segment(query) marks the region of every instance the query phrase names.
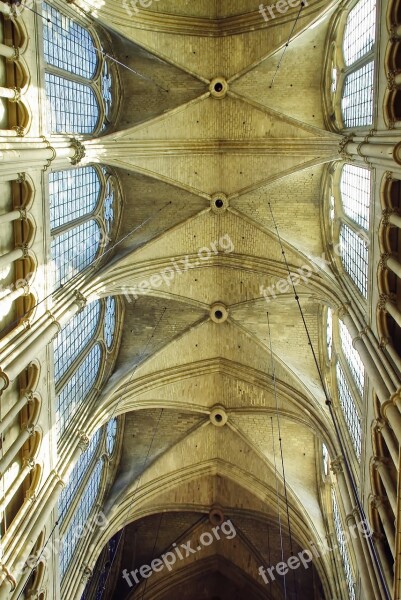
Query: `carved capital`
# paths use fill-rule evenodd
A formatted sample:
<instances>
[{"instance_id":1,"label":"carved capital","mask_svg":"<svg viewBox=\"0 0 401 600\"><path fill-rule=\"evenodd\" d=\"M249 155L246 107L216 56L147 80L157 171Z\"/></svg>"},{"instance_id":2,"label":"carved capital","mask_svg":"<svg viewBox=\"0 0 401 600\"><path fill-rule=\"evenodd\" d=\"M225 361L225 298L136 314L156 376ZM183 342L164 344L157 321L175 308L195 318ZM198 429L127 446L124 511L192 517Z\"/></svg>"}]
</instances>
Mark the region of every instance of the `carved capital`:
<instances>
[{"instance_id":1,"label":"carved capital","mask_svg":"<svg viewBox=\"0 0 401 600\"><path fill-rule=\"evenodd\" d=\"M379 310L384 311L387 303L390 299L388 295L386 294L380 294L379 299L378 305L377 306Z\"/></svg>"},{"instance_id":2,"label":"carved capital","mask_svg":"<svg viewBox=\"0 0 401 600\"><path fill-rule=\"evenodd\" d=\"M27 258L29 253L29 252L27 244L23 244L19 246L18 247L22 250L23 256L23 258Z\"/></svg>"},{"instance_id":3,"label":"carved capital","mask_svg":"<svg viewBox=\"0 0 401 600\"><path fill-rule=\"evenodd\" d=\"M337 457L337 458L332 461L331 460L330 467L331 471L338 477L339 475L343 473L343 461L342 457Z\"/></svg>"},{"instance_id":4,"label":"carved capital","mask_svg":"<svg viewBox=\"0 0 401 600\"><path fill-rule=\"evenodd\" d=\"M36 464L34 459L31 457L23 460L23 467L28 467L31 472L35 467Z\"/></svg>"},{"instance_id":5,"label":"carved capital","mask_svg":"<svg viewBox=\"0 0 401 600\"><path fill-rule=\"evenodd\" d=\"M374 420L374 426L377 432L379 433L383 432L382 431L387 425L385 420L381 418Z\"/></svg>"},{"instance_id":6,"label":"carved capital","mask_svg":"<svg viewBox=\"0 0 401 600\"><path fill-rule=\"evenodd\" d=\"M384 269L387 268L387 262L391 255L388 253L383 253L380 258L379 263L380 268Z\"/></svg>"},{"instance_id":7,"label":"carved capital","mask_svg":"<svg viewBox=\"0 0 401 600\"><path fill-rule=\"evenodd\" d=\"M371 496L370 499L372 506L377 510L381 509L380 508L385 506L385 499L383 496L379 496L375 495L376 496Z\"/></svg>"},{"instance_id":8,"label":"carved capital","mask_svg":"<svg viewBox=\"0 0 401 600\"><path fill-rule=\"evenodd\" d=\"M80 310L81 310L85 307L87 303L87 299L79 290L75 290L74 293L75 298L74 302L79 305Z\"/></svg>"},{"instance_id":9,"label":"carved capital","mask_svg":"<svg viewBox=\"0 0 401 600\"><path fill-rule=\"evenodd\" d=\"M71 146L74 150L75 151L74 155L71 159L71 163L72 165L76 165L84 158L85 154L85 146L79 140L75 138L71 138Z\"/></svg>"},{"instance_id":10,"label":"carved capital","mask_svg":"<svg viewBox=\"0 0 401 600\"><path fill-rule=\"evenodd\" d=\"M390 339L386 337L381 337L380 340L379 345L380 349L385 350L389 343L391 343Z\"/></svg>"},{"instance_id":11,"label":"carved capital","mask_svg":"<svg viewBox=\"0 0 401 600\"><path fill-rule=\"evenodd\" d=\"M92 570L88 565L84 564L83 566L82 564L82 571L81 582L82 584L86 584L92 576L93 572Z\"/></svg>"},{"instance_id":12,"label":"carved capital","mask_svg":"<svg viewBox=\"0 0 401 600\"><path fill-rule=\"evenodd\" d=\"M21 126L13 126L12 129L16 131L17 137L23 137L25 134L25 128Z\"/></svg>"},{"instance_id":13,"label":"carved capital","mask_svg":"<svg viewBox=\"0 0 401 600\"><path fill-rule=\"evenodd\" d=\"M13 98L9 98L9 101L13 103L17 103L20 102L21 98L21 89L16 87L12 88L12 89L14 93L14 97Z\"/></svg>"},{"instance_id":14,"label":"carved capital","mask_svg":"<svg viewBox=\"0 0 401 600\"><path fill-rule=\"evenodd\" d=\"M13 52L14 52L12 56L11 57L7 57L6 60L8 62L13 62L18 60L20 56L20 52L18 47L14 46L12 46Z\"/></svg>"},{"instance_id":15,"label":"carved capital","mask_svg":"<svg viewBox=\"0 0 401 600\"><path fill-rule=\"evenodd\" d=\"M84 431L78 431L79 441L78 447L80 448L83 453L87 448L89 444L90 441L89 438Z\"/></svg>"}]
</instances>

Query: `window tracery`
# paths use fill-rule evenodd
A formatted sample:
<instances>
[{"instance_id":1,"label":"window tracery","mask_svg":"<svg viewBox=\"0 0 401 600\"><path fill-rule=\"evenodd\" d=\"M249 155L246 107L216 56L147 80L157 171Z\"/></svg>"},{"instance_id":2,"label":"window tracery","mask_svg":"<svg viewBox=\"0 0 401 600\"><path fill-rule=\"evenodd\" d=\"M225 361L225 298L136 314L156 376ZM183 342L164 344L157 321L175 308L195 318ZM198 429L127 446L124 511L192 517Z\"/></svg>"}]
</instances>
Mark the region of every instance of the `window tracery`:
<instances>
[{"instance_id":1,"label":"window tracery","mask_svg":"<svg viewBox=\"0 0 401 600\"><path fill-rule=\"evenodd\" d=\"M94 33L88 31L73 19L62 13L56 8L44 2L42 6L43 24L44 54L47 65L45 75L45 86L48 108L47 114L49 131L53 133L97 134L104 130L112 120L113 88L113 75L112 70L105 57L105 53L98 38Z\"/></svg>"}]
</instances>

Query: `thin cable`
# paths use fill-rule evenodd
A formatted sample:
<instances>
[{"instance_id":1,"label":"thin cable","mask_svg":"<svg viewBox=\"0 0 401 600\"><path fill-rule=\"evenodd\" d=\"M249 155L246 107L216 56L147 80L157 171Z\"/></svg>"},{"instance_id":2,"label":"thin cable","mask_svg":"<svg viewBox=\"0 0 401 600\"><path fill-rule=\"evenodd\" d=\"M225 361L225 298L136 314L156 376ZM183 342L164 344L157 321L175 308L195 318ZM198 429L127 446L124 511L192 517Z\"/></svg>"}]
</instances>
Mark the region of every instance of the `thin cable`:
<instances>
[{"instance_id":1,"label":"thin cable","mask_svg":"<svg viewBox=\"0 0 401 600\"><path fill-rule=\"evenodd\" d=\"M267 312L268 331L271 360L273 384L274 393L276 409L276 415L278 430L282 470L284 489L286 508L287 522L289 534L290 548L291 557L294 555L293 540L289 508L289 504L285 468L283 454L283 449L281 433L281 429L279 409L278 402L277 383L274 358L272 346L272 341L270 324L269 313ZM297 580L293 569L293 580L296 600L298 600L298 593Z\"/></svg>"},{"instance_id":2,"label":"thin cable","mask_svg":"<svg viewBox=\"0 0 401 600\"><path fill-rule=\"evenodd\" d=\"M93 44L93 48L90 48L81 43L74 39L74 45L79 46L84 49L88 51L93 53L93 51L98 52L103 55L104 59L109 59L114 62L118 64L138 76L149 81L164 91L168 93L170 91L164 88L159 84L152 79L136 71L132 68L118 60L101 49L97 48ZM25 4L23 8L26 8L47 22L53 24L50 18L45 17L38 12L31 8ZM56 28L60 29L68 34L68 31L58 24ZM89 19L90 17L87 12L81 9L85 14ZM22 3L12 3L19 5ZM66 71L69 73L71 71Z\"/></svg>"},{"instance_id":3,"label":"thin cable","mask_svg":"<svg viewBox=\"0 0 401 600\"><path fill-rule=\"evenodd\" d=\"M300 8L298 14L294 23L287 42L284 48L280 59L275 72L272 79L269 89L271 89L273 85L274 81L279 70L286 51L290 43L292 36L293 33L299 19L302 9L305 5L303 1L304 0L302 0Z\"/></svg>"},{"instance_id":4,"label":"thin cable","mask_svg":"<svg viewBox=\"0 0 401 600\"><path fill-rule=\"evenodd\" d=\"M167 309L164 306L162 313L155 326L139 358L137 366L133 370L122 391L119 399L114 407L109 420L113 418L130 382L138 367L141 363L141 361L147 349L149 344L153 337ZM155 429L145 458L142 467L141 472L137 481L137 484L133 492L133 498L129 508L131 509L135 500L135 494L139 486L143 472L144 472L155 437L159 427L160 422L164 409L161 409ZM120 542L123 536L121 535L117 543L115 555L111 563L102 592L104 592L113 563L115 559ZM125 529L126 525L122 526L121 530ZM135 300L134 307L136 302Z\"/></svg>"},{"instance_id":5,"label":"thin cable","mask_svg":"<svg viewBox=\"0 0 401 600\"><path fill-rule=\"evenodd\" d=\"M344 462L345 467L351 486L352 492L360 514L362 521L368 524L366 514L360 499L356 483L350 466L347 457L339 426L332 405L332 401L329 397L324 381L321 369L314 349L309 331L295 286L286 256L280 234L275 220L270 201L268 201L268 204L275 229L281 249L281 253L287 270L295 298L301 317L313 358L321 384L325 398L325 402L328 407L335 431L340 450L340 454ZM372 536L368 536L367 539L373 560L378 572L380 581L386 596L386 600L392 600L382 568L374 545L372 540Z\"/></svg>"},{"instance_id":6,"label":"thin cable","mask_svg":"<svg viewBox=\"0 0 401 600\"><path fill-rule=\"evenodd\" d=\"M155 551L157 542L163 517L164 512L161 512L157 530L151 556L152 556L152 563L154 556L155 558ZM147 586L148 578L146 578L144 587L143 592L141 598L141 600L143 600L145 595Z\"/></svg>"},{"instance_id":7,"label":"thin cable","mask_svg":"<svg viewBox=\"0 0 401 600\"><path fill-rule=\"evenodd\" d=\"M119 400L114 408L109 420L113 418L118 406L122 399L123 395L135 372L141 360L145 353L150 342L166 311L164 307L162 313L155 326L150 337L147 342L139 358L137 367L132 372L129 379L126 383ZM142 472L144 470L158 429L161 417L163 413L163 409L162 408L153 434L142 468ZM59 522L58 520L57 520L49 537L33 567L31 568L31 572L17 600L25 589L28 583L31 573L36 569L44 549ZM123 536L121 535L117 544L114 557L111 562L110 569L105 582L105 588L112 565L116 557L120 541ZM137 486L134 492L134 496L141 479L142 473L141 474L137 482ZM134 497L130 507L131 508L135 498ZM121 528L124 529L125 525Z\"/></svg>"},{"instance_id":8,"label":"thin cable","mask_svg":"<svg viewBox=\"0 0 401 600\"><path fill-rule=\"evenodd\" d=\"M277 503L278 517L280 540L281 554L281 558L282 562L286 562L284 560L283 535L282 531L281 512L279 494L278 483L278 479L277 464L275 451L274 430L273 419L271 416L272 443L273 449L274 465L275 475L276 491ZM286 574L283 575L284 586L284 590L285 600L287 600Z\"/></svg>"},{"instance_id":9,"label":"thin cable","mask_svg":"<svg viewBox=\"0 0 401 600\"><path fill-rule=\"evenodd\" d=\"M11 322L7 327L7 329L18 323L48 298L53 296L55 292L67 285L71 285L74 280L82 275L84 271L87 267L93 267L98 262L104 258L107 254L113 250L125 240L131 236L148 222L154 218L157 214L172 202L169 201L144 221L120 239L114 243L111 247L107 249L96 258L84 269L79 271L63 284L61 284L59 288L48 294L40 300L27 311L22 314L19 318ZM87 251L83 250L81 253L74 255L74 258ZM3 329L0 333L0 336L5 330Z\"/></svg>"}]
</instances>

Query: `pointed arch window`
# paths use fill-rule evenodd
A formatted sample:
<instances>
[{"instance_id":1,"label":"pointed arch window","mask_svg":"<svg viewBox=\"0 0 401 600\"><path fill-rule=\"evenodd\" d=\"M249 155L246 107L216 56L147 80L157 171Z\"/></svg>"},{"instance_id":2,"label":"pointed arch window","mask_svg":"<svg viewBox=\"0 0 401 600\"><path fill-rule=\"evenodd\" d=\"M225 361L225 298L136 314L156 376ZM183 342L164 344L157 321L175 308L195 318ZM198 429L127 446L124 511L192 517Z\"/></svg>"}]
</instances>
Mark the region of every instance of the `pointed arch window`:
<instances>
[{"instance_id":1,"label":"pointed arch window","mask_svg":"<svg viewBox=\"0 0 401 600\"><path fill-rule=\"evenodd\" d=\"M79 538L76 531L83 531L83 529L88 522L99 494L104 464L102 459L99 459L96 464L83 490L79 505L71 519L64 537L63 538L63 543L61 547L59 562L60 566L60 575L63 577L70 563L75 550L79 542Z\"/></svg>"},{"instance_id":2,"label":"pointed arch window","mask_svg":"<svg viewBox=\"0 0 401 600\"><path fill-rule=\"evenodd\" d=\"M362 431L360 411L364 397L365 383L365 369L359 354L352 344L352 338L345 324L338 317L334 321L330 309L327 313L326 329L327 333L327 343L331 342L333 346L332 361L336 368L332 370L330 379L333 390L333 396L337 397L343 417L343 425L341 425L348 434L350 442L350 450L354 449L356 458L360 462L362 446Z\"/></svg>"},{"instance_id":3,"label":"pointed arch window","mask_svg":"<svg viewBox=\"0 0 401 600\"><path fill-rule=\"evenodd\" d=\"M60 391L56 400L56 425L58 437L63 434L70 420L80 407L87 397L97 381L102 361L102 350L100 344L96 344L79 364L77 368Z\"/></svg>"},{"instance_id":4,"label":"pointed arch window","mask_svg":"<svg viewBox=\"0 0 401 600\"><path fill-rule=\"evenodd\" d=\"M50 216L50 226L52 230L78 219L93 212L100 198L102 186L98 171L93 167L89 166L61 171L56 171L49 173L49 194Z\"/></svg>"},{"instance_id":5,"label":"pointed arch window","mask_svg":"<svg viewBox=\"0 0 401 600\"><path fill-rule=\"evenodd\" d=\"M339 552L342 560L350 600L356 600L356 586L347 545L346 538L342 524L341 516L334 489L332 489L332 503L334 527L335 534L337 539Z\"/></svg>"},{"instance_id":6,"label":"pointed arch window","mask_svg":"<svg viewBox=\"0 0 401 600\"><path fill-rule=\"evenodd\" d=\"M55 381L57 383L73 362L82 352L93 337L98 326L101 308L101 301L95 301L86 306L77 314L70 321L59 333L54 342L54 367Z\"/></svg>"},{"instance_id":7,"label":"pointed arch window","mask_svg":"<svg viewBox=\"0 0 401 600\"><path fill-rule=\"evenodd\" d=\"M361 442L362 434L361 423L355 401L352 394L342 367L340 363L338 363L336 369L337 379L338 395L351 440L354 447L357 458L360 460L361 454Z\"/></svg>"},{"instance_id":8,"label":"pointed arch window","mask_svg":"<svg viewBox=\"0 0 401 600\"><path fill-rule=\"evenodd\" d=\"M88 267L107 246L112 236L115 222L116 202L116 183L114 177L104 168L91 166L54 172L49 174L49 197L51 232L52 236L50 252L53 264L55 289L65 283L79 272Z\"/></svg>"},{"instance_id":9,"label":"pointed arch window","mask_svg":"<svg viewBox=\"0 0 401 600\"><path fill-rule=\"evenodd\" d=\"M327 193L330 200L328 207L328 220L333 244L336 254L336 261L340 263L339 268L345 272L358 292L361 299L366 300L368 295L369 269L370 208L371 200L372 173L369 169L349 164L332 167L328 180L329 181Z\"/></svg>"},{"instance_id":10,"label":"pointed arch window","mask_svg":"<svg viewBox=\"0 0 401 600\"><path fill-rule=\"evenodd\" d=\"M345 64L343 88L341 103L344 127L366 127L373 124L374 62L374 53L376 30L376 0L360 0L349 13L344 33L343 48L343 59Z\"/></svg>"},{"instance_id":11,"label":"pointed arch window","mask_svg":"<svg viewBox=\"0 0 401 600\"><path fill-rule=\"evenodd\" d=\"M80 457L73 469L68 480L67 486L62 490L58 504L58 520L60 525L61 525L74 498L91 464L98 449L101 438L102 429L98 429L92 438L87 449Z\"/></svg>"},{"instance_id":12,"label":"pointed arch window","mask_svg":"<svg viewBox=\"0 0 401 600\"><path fill-rule=\"evenodd\" d=\"M42 5L44 52L46 62L45 85L47 101L48 130L53 133L87 134L96 134L105 129L110 121L113 96L113 76L110 68L105 59L105 53L95 32L90 32L83 26L44 1Z\"/></svg>"},{"instance_id":13,"label":"pointed arch window","mask_svg":"<svg viewBox=\"0 0 401 600\"><path fill-rule=\"evenodd\" d=\"M116 323L116 298L109 297L101 301L95 301L87 305L79 312L71 320L60 332L53 343L56 392L56 427L58 438L62 436L72 418L90 398L99 380L106 355L110 351L114 340Z\"/></svg>"},{"instance_id":14,"label":"pointed arch window","mask_svg":"<svg viewBox=\"0 0 401 600\"><path fill-rule=\"evenodd\" d=\"M340 319L339 324L339 328L342 351L360 395L362 398L364 391L364 387L365 369L359 354L352 344L352 338L345 324Z\"/></svg>"},{"instance_id":15,"label":"pointed arch window","mask_svg":"<svg viewBox=\"0 0 401 600\"><path fill-rule=\"evenodd\" d=\"M344 12L344 16L335 22L336 31L330 32L334 39L337 33L337 40L331 47L331 60L327 62L327 71L326 76L330 87L325 85L328 109L339 130L350 128L370 128L374 122L375 68L376 54L376 0L359 0L351 3L351 8L348 13Z\"/></svg>"}]
</instances>

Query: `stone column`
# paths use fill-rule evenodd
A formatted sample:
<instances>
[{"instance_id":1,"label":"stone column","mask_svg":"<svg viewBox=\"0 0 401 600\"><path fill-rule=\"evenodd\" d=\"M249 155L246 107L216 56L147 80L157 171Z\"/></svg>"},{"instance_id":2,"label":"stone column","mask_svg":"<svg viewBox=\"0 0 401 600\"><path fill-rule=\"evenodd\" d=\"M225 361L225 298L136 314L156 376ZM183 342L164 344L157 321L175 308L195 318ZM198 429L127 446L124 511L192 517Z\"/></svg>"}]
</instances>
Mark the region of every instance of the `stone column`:
<instances>
[{"instance_id":1,"label":"stone column","mask_svg":"<svg viewBox=\"0 0 401 600\"><path fill-rule=\"evenodd\" d=\"M399 445L395 441L392 434L390 429L384 419L378 419L375 423L375 428L382 436L390 453L394 465L397 470L399 469Z\"/></svg>"},{"instance_id":2,"label":"stone column","mask_svg":"<svg viewBox=\"0 0 401 600\"><path fill-rule=\"evenodd\" d=\"M391 342L388 338L387 338L382 337L380 341L380 346L382 349L387 351L391 359L395 365L399 372L401 372L401 359L395 349Z\"/></svg>"},{"instance_id":3,"label":"stone column","mask_svg":"<svg viewBox=\"0 0 401 600\"><path fill-rule=\"evenodd\" d=\"M28 440L29 438L33 436L35 432L35 428L32 426L27 426L19 435L15 441L6 452L0 461L0 478L2 478L5 472L14 458Z\"/></svg>"},{"instance_id":4,"label":"stone column","mask_svg":"<svg viewBox=\"0 0 401 600\"><path fill-rule=\"evenodd\" d=\"M397 501L396 490L390 475L388 468L383 459L375 458L372 463L373 467L378 471L380 478L386 491L386 494L390 502L393 511L395 516L397 513Z\"/></svg>"},{"instance_id":5,"label":"stone column","mask_svg":"<svg viewBox=\"0 0 401 600\"><path fill-rule=\"evenodd\" d=\"M18 48L0 43L0 56L2 56L8 59L15 60L18 58L19 54Z\"/></svg>"},{"instance_id":6,"label":"stone column","mask_svg":"<svg viewBox=\"0 0 401 600\"><path fill-rule=\"evenodd\" d=\"M363 363L369 378L377 393L382 403L389 399L390 393L381 376L370 353L366 347L353 320L348 312L342 311L339 316L346 326L353 340L352 345L358 352Z\"/></svg>"},{"instance_id":7,"label":"stone column","mask_svg":"<svg viewBox=\"0 0 401 600\"><path fill-rule=\"evenodd\" d=\"M390 568L387 556L384 547L384 535L379 533L373 533L373 539L383 570L384 574L387 584L389 590L391 590L393 586L393 574Z\"/></svg>"},{"instance_id":8,"label":"stone column","mask_svg":"<svg viewBox=\"0 0 401 600\"><path fill-rule=\"evenodd\" d=\"M6 493L3 500L0 503L0 513L3 513L5 509L16 493L26 477L35 467L35 461L31 458L24 461L21 470L17 477Z\"/></svg>"},{"instance_id":9,"label":"stone column","mask_svg":"<svg viewBox=\"0 0 401 600\"><path fill-rule=\"evenodd\" d=\"M347 484L343 468L343 459L340 457L331 462L331 467L336 476L346 516L346 521L349 528L354 532L358 532L357 537L350 536L352 543L364 593L363 596L364 600L375 600L376 597L374 591L377 584L375 579L374 572L370 573L370 557L365 556L358 529L353 507L352 506Z\"/></svg>"},{"instance_id":10,"label":"stone column","mask_svg":"<svg viewBox=\"0 0 401 600\"><path fill-rule=\"evenodd\" d=\"M8 385L6 380L13 381L31 361L32 357L41 352L52 340L59 332L66 323L70 321L75 314L85 306L86 300L79 292L75 292L75 298L67 309L65 309L57 319L53 314L48 311L47 316L47 320L31 334L27 340L27 344L20 344L16 350L7 355L3 362L4 368L4 372L0 378L0 391Z\"/></svg>"},{"instance_id":11,"label":"stone column","mask_svg":"<svg viewBox=\"0 0 401 600\"><path fill-rule=\"evenodd\" d=\"M401 279L401 264L398 260L398 259L388 253L385 253L381 255L381 259L379 263L379 265L383 268L387 268L391 270L397 277Z\"/></svg>"},{"instance_id":12,"label":"stone column","mask_svg":"<svg viewBox=\"0 0 401 600\"><path fill-rule=\"evenodd\" d=\"M368 163L373 162L390 170L401 165L401 146L399 139L395 141L387 136L380 136L380 134L370 134L365 137L357 136L351 136L343 140L340 145L340 150L344 159L358 160Z\"/></svg>"},{"instance_id":13,"label":"stone column","mask_svg":"<svg viewBox=\"0 0 401 600\"><path fill-rule=\"evenodd\" d=\"M0 215L0 225L17 220L22 220L26 219L26 211L23 209L18 209L11 211L2 215Z\"/></svg>"},{"instance_id":14,"label":"stone column","mask_svg":"<svg viewBox=\"0 0 401 600\"><path fill-rule=\"evenodd\" d=\"M11 177L16 179L23 165L24 170L33 169L48 169L51 164L53 168L62 169L79 163L85 155L85 149L83 144L79 140L65 136L58 136L53 138L49 141L44 138L16 138L12 137L3 139L0 143L0 178Z\"/></svg>"},{"instance_id":15,"label":"stone column","mask_svg":"<svg viewBox=\"0 0 401 600\"><path fill-rule=\"evenodd\" d=\"M29 403L33 402L33 395L31 390L27 390L18 402L14 405L12 407L9 411L0 422L0 434L4 432L9 427L12 422L17 416L21 409Z\"/></svg>"},{"instance_id":16,"label":"stone column","mask_svg":"<svg viewBox=\"0 0 401 600\"><path fill-rule=\"evenodd\" d=\"M26 257L28 254L28 250L26 246L15 249L1 256L0 257L0 270L8 266L15 261L22 258Z\"/></svg>"},{"instance_id":17,"label":"stone column","mask_svg":"<svg viewBox=\"0 0 401 600\"><path fill-rule=\"evenodd\" d=\"M372 503L374 507L378 512L385 531L386 536L393 558L395 557L395 530L394 521L390 518L388 512L389 512L384 498L379 496L374 496L372 499Z\"/></svg>"}]
</instances>

